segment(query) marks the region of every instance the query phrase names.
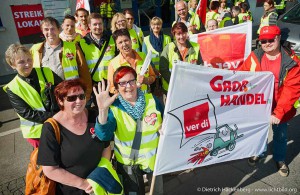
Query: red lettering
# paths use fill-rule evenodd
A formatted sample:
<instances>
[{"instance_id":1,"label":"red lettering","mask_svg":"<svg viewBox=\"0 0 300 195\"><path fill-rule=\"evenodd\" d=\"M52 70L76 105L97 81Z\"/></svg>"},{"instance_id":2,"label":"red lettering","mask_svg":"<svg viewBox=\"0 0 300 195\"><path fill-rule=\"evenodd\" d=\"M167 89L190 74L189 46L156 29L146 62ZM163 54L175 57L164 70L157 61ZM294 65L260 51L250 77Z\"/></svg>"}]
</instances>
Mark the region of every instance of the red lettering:
<instances>
[{"instance_id":1,"label":"red lettering","mask_svg":"<svg viewBox=\"0 0 300 195\"><path fill-rule=\"evenodd\" d=\"M252 94L246 94L246 101L247 105L249 105L253 104L254 100L254 95Z\"/></svg>"},{"instance_id":2,"label":"red lettering","mask_svg":"<svg viewBox=\"0 0 300 195\"><path fill-rule=\"evenodd\" d=\"M250 94L236 95L236 94L231 96L229 95L221 95L221 104L220 106L240 105L246 105L261 104L265 104L268 102L264 99L264 95L263 93L261 94Z\"/></svg>"},{"instance_id":3,"label":"red lettering","mask_svg":"<svg viewBox=\"0 0 300 195\"><path fill-rule=\"evenodd\" d=\"M210 85L213 90L217 92L221 92L222 90L222 84L219 83L215 84L217 81L221 80L221 81L223 80L223 76L216 76L210 81Z\"/></svg>"},{"instance_id":4,"label":"red lettering","mask_svg":"<svg viewBox=\"0 0 300 195\"><path fill-rule=\"evenodd\" d=\"M233 94L232 99L230 103L230 104L237 105L237 98L240 96L236 95L234 95Z\"/></svg>"},{"instance_id":5,"label":"red lettering","mask_svg":"<svg viewBox=\"0 0 300 195\"><path fill-rule=\"evenodd\" d=\"M230 95L226 95L225 97L225 95L221 95L221 106L225 106L229 105L230 101Z\"/></svg>"},{"instance_id":6,"label":"red lettering","mask_svg":"<svg viewBox=\"0 0 300 195\"><path fill-rule=\"evenodd\" d=\"M223 83L223 92L227 92L226 91L230 92L231 90L231 81L226 81L226 79Z\"/></svg>"},{"instance_id":7,"label":"red lettering","mask_svg":"<svg viewBox=\"0 0 300 195\"><path fill-rule=\"evenodd\" d=\"M240 91L247 91L247 84L250 83L246 80L241 81L243 82L237 81L233 81L227 80L223 81L223 76L218 76L220 75L216 76L210 81L210 85L213 90L217 92L222 92L220 91L226 92L235 91L233 92Z\"/></svg>"}]
</instances>

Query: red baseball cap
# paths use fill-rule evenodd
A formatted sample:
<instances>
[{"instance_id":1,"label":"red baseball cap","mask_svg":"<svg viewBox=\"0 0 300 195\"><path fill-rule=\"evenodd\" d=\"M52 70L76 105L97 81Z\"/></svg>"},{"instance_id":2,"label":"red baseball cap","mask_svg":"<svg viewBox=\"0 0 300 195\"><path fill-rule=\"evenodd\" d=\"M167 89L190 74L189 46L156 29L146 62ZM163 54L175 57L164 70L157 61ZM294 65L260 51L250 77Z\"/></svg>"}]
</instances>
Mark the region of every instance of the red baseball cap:
<instances>
[{"instance_id":1,"label":"red baseball cap","mask_svg":"<svg viewBox=\"0 0 300 195\"><path fill-rule=\"evenodd\" d=\"M261 28L259 36L259 40L268 39L274 39L276 36L281 34L280 28L279 27L274 25L275 26L265 26Z\"/></svg>"}]
</instances>

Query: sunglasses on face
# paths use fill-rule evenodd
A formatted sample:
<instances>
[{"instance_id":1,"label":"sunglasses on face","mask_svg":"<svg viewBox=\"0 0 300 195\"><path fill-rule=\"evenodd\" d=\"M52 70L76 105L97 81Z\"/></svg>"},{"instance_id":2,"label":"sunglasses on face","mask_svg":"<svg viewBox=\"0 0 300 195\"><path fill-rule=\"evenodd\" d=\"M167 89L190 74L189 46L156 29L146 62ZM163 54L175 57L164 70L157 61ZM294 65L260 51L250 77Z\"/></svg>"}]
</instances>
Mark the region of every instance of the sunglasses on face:
<instances>
[{"instance_id":1,"label":"sunglasses on face","mask_svg":"<svg viewBox=\"0 0 300 195\"><path fill-rule=\"evenodd\" d=\"M276 38L272 39L260 40L260 42L261 44L272 43L276 40L274 39Z\"/></svg>"},{"instance_id":2,"label":"sunglasses on face","mask_svg":"<svg viewBox=\"0 0 300 195\"><path fill-rule=\"evenodd\" d=\"M132 86L136 84L136 79L132 79L134 80L125 81L117 83L122 87L126 87L128 83L131 87Z\"/></svg>"},{"instance_id":3,"label":"sunglasses on face","mask_svg":"<svg viewBox=\"0 0 300 195\"><path fill-rule=\"evenodd\" d=\"M66 96L66 100L69 102L73 102L77 100L78 97L80 100L84 100L86 98L85 94L77 94L79 95Z\"/></svg>"}]
</instances>

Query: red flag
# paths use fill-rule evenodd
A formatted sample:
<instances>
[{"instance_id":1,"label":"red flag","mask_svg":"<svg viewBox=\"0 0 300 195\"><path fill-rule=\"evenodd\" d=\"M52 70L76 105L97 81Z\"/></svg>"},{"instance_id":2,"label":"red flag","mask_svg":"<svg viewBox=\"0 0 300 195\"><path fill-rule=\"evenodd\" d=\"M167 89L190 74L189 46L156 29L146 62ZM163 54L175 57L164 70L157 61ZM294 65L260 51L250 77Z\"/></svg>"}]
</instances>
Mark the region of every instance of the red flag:
<instances>
[{"instance_id":1,"label":"red flag","mask_svg":"<svg viewBox=\"0 0 300 195\"><path fill-rule=\"evenodd\" d=\"M76 5L76 10L80 8L84 8L85 9L89 12L90 12L90 8L89 1L87 0L77 0Z\"/></svg>"},{"instance_id":2,"label":"red flag","mask_svg":"<svg viewBox=\"0 0 300 195\"><path fill-rule=\"evenodd\" d=\"M207 4L207 0L199 0L198 7L197 5L196 12L200 18L203 24L205 24L206 20L206 14Z\"/></svg>"}]
</instances>

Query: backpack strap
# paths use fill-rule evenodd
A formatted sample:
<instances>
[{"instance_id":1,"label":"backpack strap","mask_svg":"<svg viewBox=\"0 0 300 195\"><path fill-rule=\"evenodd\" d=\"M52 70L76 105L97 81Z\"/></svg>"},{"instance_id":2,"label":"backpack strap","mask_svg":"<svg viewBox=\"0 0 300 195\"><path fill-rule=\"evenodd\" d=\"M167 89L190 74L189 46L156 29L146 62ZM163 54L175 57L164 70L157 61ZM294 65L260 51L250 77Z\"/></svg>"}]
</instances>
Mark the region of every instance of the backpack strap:
<instances>
[{"instance_id":1,"label":"backpack strap","mask_svg":"<svg viewBox=\"0 0 300 195\"><path fill-rule=\"evenodd\" d=\"M54 118L49 118L44 122L49 122L52 126L54 130L56 138L56 139L60 145L61 142L60 137L60 130L59 126L57 122Z\"/></svg>"}]
</instances>

